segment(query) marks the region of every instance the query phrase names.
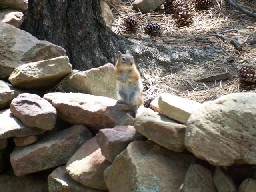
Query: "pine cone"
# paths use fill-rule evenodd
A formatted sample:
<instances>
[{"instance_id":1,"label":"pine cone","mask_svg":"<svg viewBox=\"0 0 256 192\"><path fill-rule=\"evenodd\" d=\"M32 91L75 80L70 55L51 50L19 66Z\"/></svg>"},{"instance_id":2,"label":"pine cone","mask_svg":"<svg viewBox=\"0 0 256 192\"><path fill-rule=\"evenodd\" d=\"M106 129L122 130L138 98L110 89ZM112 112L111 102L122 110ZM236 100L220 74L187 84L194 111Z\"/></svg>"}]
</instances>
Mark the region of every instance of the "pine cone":
<instances>
[{"instance_id":1,"label":"pine cone","mask_svg":"<svg viewBox=\"0 0 256 192\"><path fill-rule=\"evenodd\" d=\"M181 7L177 7L175 12L174 14L174 18L177 20L175 20L178 27L189 26L191 23L192 25L192 15L189 9L185 7L183 7L179 6Z\"/></svg>"},{"instance_id":2,"label":"pine cone","mask_svg":"<svg viewBox=\"0 0 256 192\"><path fill-rule=\"evenodd\" d=\"M240 82L246 84L256 84L256 71L255 67L251 66L242 66L238 68Z\"/></svg>"},{"instance_id":3,"label":"pine cone","mask_svg":"<svg viewBox=\"0 0 256 192\"><path fill-rule=\"evenodd\" d=\"M212 0L195 0L195 9L198 10L206 10L210 8L210 7L214 5L213 4Z\"/></svg>"},{"instance_id":4,"label":"pine cone","mask_svg":"<svg viewBox=\"0 0 256 192\"><path fill-rule=\"evenodd\" d=\"M136 32L138 28L138 24L136 20L131 18L132 17L128 17L124 19L124 26L126 27L126 31L135 32Z\"/></svg>"},{"instance_id":5,"label":"pine cone","mask_svg":"<svg viewBox=\"0 0 256 192\"><path fill-rule=\"evenodd\" d=\"M159 24L155 23L148 23L144 29L146 34L150 35L151 36L156 36L154 37L159 36L161 35L161 28Z\"/></svg>"}]
</instances>

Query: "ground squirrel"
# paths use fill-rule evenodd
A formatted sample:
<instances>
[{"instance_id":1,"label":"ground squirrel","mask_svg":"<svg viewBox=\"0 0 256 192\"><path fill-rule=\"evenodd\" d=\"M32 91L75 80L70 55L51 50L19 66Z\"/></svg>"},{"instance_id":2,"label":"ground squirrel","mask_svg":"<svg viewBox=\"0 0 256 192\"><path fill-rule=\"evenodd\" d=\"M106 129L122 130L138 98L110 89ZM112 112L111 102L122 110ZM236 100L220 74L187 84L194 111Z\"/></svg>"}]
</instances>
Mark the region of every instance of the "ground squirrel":
<instances>
[{"instance_id":1,"label":"ground squirrel","mask_svg":"<svg viewBox=\"0 0 256 192\"><path fill-rule=\"evenodd\" d=\"M132 55L127 51L126 50L126 54L122 54L119 50L118 53L118 58L116 63L114 72L116 81L118 98L119 98L119 101L123 102L137 108L141 105L143 104L142 93L142 83L141 79L140 74L137 68Z\"/></svg>"}]
</instances>

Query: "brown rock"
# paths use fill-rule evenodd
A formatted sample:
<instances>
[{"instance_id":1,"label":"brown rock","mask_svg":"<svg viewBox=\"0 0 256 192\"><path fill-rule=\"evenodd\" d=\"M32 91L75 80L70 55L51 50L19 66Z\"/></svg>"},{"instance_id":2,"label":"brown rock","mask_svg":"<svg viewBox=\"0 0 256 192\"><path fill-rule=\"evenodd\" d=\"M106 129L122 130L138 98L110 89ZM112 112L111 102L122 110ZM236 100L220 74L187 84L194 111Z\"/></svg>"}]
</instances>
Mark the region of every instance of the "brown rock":
<instances>
[{"instance_id":1,"label":"brown rock","mask_svg":"<svg viewBox=\"0 0 256 192\"><path fill-rule=\"evenodd\" d=\"M123 150L125 150L129 143L139 138L140 136L136 133L136 129L132 126L116 126L118 127L111 128L101 129L96 136L97 142L101 149L102 153L109 162L113 162L116 156L120 154Z\"/></svg>"},{"instance_id":2,"label":"brown rock","mask_svg":"<svg viewBox=\"0 0 256 192\"><path fill-rule=\"evenodd\" d=\"M26 126L16 118L12 115L10 109L5 110L1 111L0 112L0 122L6 122L0 124L0 139L14 137L23 137L32 135L36 135L40 134L44 132L42 129L32 128Z\"/></svg>"},{"instance_id":3,"label":"brown rock","mask_svg":"<svg viewBox=\"0 0 256 192\"><path fill-rule=\"evenodd\" d=\"M80 148L71 158L67 163L66 168L67 171L71 178L86 186L97 189L103 190L107 190L107 188L104 179L104 171L110 164L102 154L95 137L93 137L93 138L84 143Z\"/></svg>"},{"instance_id":4,"label":"brown rock","mask_svg":"<svg viewBox=\"0 0 256 192\"><path fill-rule=\"evenodd\" d=\"M193 111L196 111L201 105L200 103L184 98L174 95L167 93L162 93L159 97L158 104L160 113L165 115L169 117L170 118L182 123L187 123L187 121Z\"/></svg>"},{"instance_id":5,"label":"brown rock","mask_svg":"<svg viewBox=\"0 0 256 192\"><path fill-rule=\"evenodd\" d=\"M214 182L215 185L218 191L219 192L237 192L236 186L235 185L231 177L222 169L218 167L215 170L213 178Z\"/></svg>"},{"instance_id":6,"label":"brown rock","mask_svg":"<svg viewBox=\"0 0 256 192\"><path fill-rule=\"evenodd\" d=\"M149 110L146 110L136 117L134 126L138 132L156 143L169 149L177 152L181 152L185 149L185 145L184 143L186 127L185 125L179 124L168 118L153 111L148 109Z\"/></svg>"},{"instance_id":7,"label":"brown rock","mask_svg":"<svg viewBox=\"0 0 256 192\"><path fill-rule=\"evenodd\" d=\"M206 160L212 164L219 166L228 166L234 164L256 164L256 144L255 139L256 131L255 127L256 121L256 93L235 93L223 96L216 100L204 103L202 107L196 111L193 112L188 121L185 139L185 145L193 154L202 159Z\"/></svg>"},{"instance_id":8,"label":"brown rock","mask_svg":"<svg viewBox=\"0 0 256 192\"><path fill-rule=\"evenodd\" d=\"M14 138L14 140L15 146L20 147L24 147L32 144L36 142L37 142L38 139L37 136L29 136L25 137L18 137Z\"/></svg>"},{"instance_id":9,"label":"brown rock","mask_svg":"<svg viewBox=\"0 0 256 192\"><path fill-rule=\"evenodd\" d=\"M24 19L24 14L21 12L10 10L5 10L0 12L0 18L1 22L9 24L19 28L22 23Z\"/></svg>"},{"instance_id":10,"label":"brown rock","mask_svg":"<svg viewBox=\"0 0 256 192\"><path fill-rule=\"evenodd\" d=\"M72 67L67 56L62 56L54 58L51 59L34 62L24 64L14 69L13 71L10 75L9 80L13 86L21 88L29 88L27 89L36 88L48 88L56 85L58 82L71 73Z\"/></svg>"},{"instance_id":11,"label":"brown rock","mask_svg":"<svg viewBox=\"0 0 256 192\"><path fill-rule=\"evenodd\" d=\"M100 96L104 96L112 98L117 99L116 85L114 77L114 65L110 63L108 63L104 65L97 68L93 68L86 71L73 71L71 75L66 78L58 85L57 90L61 91L62 92L78 92L83 93Z\"/></svg>"},{"instance_id":12,"label":"brown rock","mask_svg":"<svg viewBox=\"0 0 256 192\"><path fill-rule=\"evenodd\" d=\"M50 136L43 139L35 144L28 146L19 148L15 148L15 150L11 153L10 158L11 164L14 171L15 175L19 176L40 171L55 167L66 163L68 160L83 143L83 142L87 140L92 136L90 132L86 127L77 125L59 132L57 132Z\"/></svg>"},{"instance_id":13,"label":"brown rock","mask_svg":"<svg viewBox=\"0 0 256 192\"><path fill-rule=\"evenodd\" d=\"M47 178L43 176L37 176L33 175L18 177L14 176L10 174L1 174L0 177L0 192L22 192L48 192Z\"/></svg>"},{"instance_id":14,"label":"brown rock","mask_svg":"<svg viewBox=\"0 0 256 192\"><path fill-rule=\"evenodd\" d=\"M28 9L28 0L1 0L1 8L8 8L16 10L25 11Z\"/></svg>"},{"instance_id":15,"label":"brown rock","mask_svg":"<svg viewBox=\"0 0 256 192\"><path fill-rule=\"evenodd\" d=\"M214 185L212 175L210 171L202 166L201 166L197 164L194 164L189 167L189 168L186 175L183 186L181 191L184 192L217 192L217 191Z\"/></svg>"},{"instance_id":16,"label":"brown rock","mask_svg":"<svg viewBox=\"0 0 256 192\"><path fill-rule=\"evenodd\" d=\"M243 181L238 190L238 192L254 192L256 189L256 180L251 178L247 178L247 179Z\"/></svg>"},{"instance_id":17,"label":"brown rock","mask_svg":"<svg viewBox=\"0 0 256 192\"><path fill-rule=\"evenodd\" d=\"M2 150L6 148L8 143L7 139L0 139L0 150Z\"/></svg>"},{"instance_id":18,"label":"brown rock","mask_svg":"<svg viewBox=\"0 0 256 192\"><path fill-rule=\"evenodd\" d=\"M1 44L0 55L0 78L8 78L14 69L15 68L26 63L44 60L57 57L66 54L65 50L58 46L54 45L49 42L45 41L41 41L34 37L30 34L11 25L0 22L0 40ZM4 1L10 1L6 0Z\"/></svg>"},{"instance_id":19,"label":"brown rock","mask_svg":"<svg viewBox=\"0 0 256 192\"><path fill-rule=\"evenodd\" d=\"M98 129L110 127L113 127L120 124L125 119L128 119L126 124L132 124L133 119L128 113L131 109L128 105L117 103L117 101L113 99L101 96L95 96L87 94L75 93L49 93L45 95L44 94L44 98L50 102L57 110L59 116L66 121L73 124L82 124L87 126Z\"/></svg>"},{"instance_id":20,"label":"brown rock","mask_svg":"<svg viewBox=\"0 0 256 192\"><path fill-rule=\"evenodd\" d=\"M186 172L189 166L194 160L193 156L188 154L178 153L172 152L150 141L135 141L130 143L126 149L119 155L118 155L113 163L105 172L105 178L109 191L114 192L120 192L143 191L147 192L154 191L178 191L179 187L183 183Z\"/></svg>"},{"instance_id":21,"label":"brown rock","mask_svg":"<svg viewBox=\"0 0 256 192\"><path fill-rule=\"evenodd\" d=\"M57 114L56 109L46 100L35 94L32 94L24 93L22 94L21 94L16 98L12 100L10 107L10 109L14 116L21 120L24 124L30 127L34 127L39 128L45 130L52 130L54 127L56 122Z\"/></svg>"},{"instance_id":22,"label":"brown rock","mask_svg":"<svg viewBox=\"0 0 256 192\"><path fill-rule=\"evenodd\" d=\"M61 166L56 169L49 175L48 180L48 186L49 192L104 192L103 190L99 190L87 187L77 182L71 178L70 177L66 172L65 166Z\"/></svg>"}]
</instances>

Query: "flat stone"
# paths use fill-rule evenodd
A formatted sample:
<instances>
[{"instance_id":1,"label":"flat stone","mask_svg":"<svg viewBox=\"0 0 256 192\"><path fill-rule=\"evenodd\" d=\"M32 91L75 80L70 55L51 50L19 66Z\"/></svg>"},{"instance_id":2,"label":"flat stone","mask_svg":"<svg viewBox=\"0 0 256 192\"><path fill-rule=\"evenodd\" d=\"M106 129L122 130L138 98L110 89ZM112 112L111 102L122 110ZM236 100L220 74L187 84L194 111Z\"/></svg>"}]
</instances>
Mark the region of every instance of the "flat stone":
<instances>
[{"instance_id":1,"label":"flat stone","mask_svg":"<svg viewBox=\"0 0 256 192\"><path fill-rule=\"evenodd\" d=\"M44 132L44 130L35 128L32 128L24 125L22 122L12 115L10 109L8 109L0 111L0 122L5 122L1 124L0 125L0 139L14 137L23 137L32 135L36 135L40 134Z\"/></svg>"},{"instance_id":2,"label":"flat stone","mask_svg":"<svg viewBox=\"0 0 256 192\"><path fill-rule=\"evenodd\" d=\"M238 190L238 192L254 192L256 188L256 180L251 178L247 178L247 179L243 181Z\"/></svg>"},{"instance_id":3,"label":"flat stone","mask_svg":"<svg viewBox=\"0 0 256 192\"><path fill-rule=\"evenodd\" d=\"M200 103L184 98L174 95L168 93L164 93L159 96L158 105L159 103L159 109L160 113L165 115L172 119L173 119L182 123L187 123L187 121L192 112L198 109L201 105Z\"/></svg>"},{"instance_id":4,"label":"flat stone","mask_svg":"<svg viewBox=\"0 0 256 192\"><path fill-rule=\"evenodd\" d=\"M182 124L180 124L162 115L152 111L153 110L147 109L149 110L146 110L136 117L134 125L137 131L144 136L160 145L169 149L173 151L180 152L182 152L185 148L185 138L186 126Z\"/></svg>"},{"instance_id":5,"label":"flat stone","mask_svg":"<svg viewBox=\"0 0 256 192\"><path fill-rule=\"evenodd\" d=\"M43 176L38 176L32 175L19 177L9 174L0 174L0 191L5 192L48 192L47 178Z\"/></svg>"},{"instance_id":6,"label":"flat stone","mask_svg":"<svg viewBox=\"0 0 256 192\"><path fill-rule=\"evenodd\" d=\"M57 57L66 54L64 49L49 42L45 41L41 41L34 37L30 34L11 25L0 22L0 43L1 41L0 50L0 78L8 78L14 69L15 68L26 63L44 60ZM9 1L10 0L4 0Z\"/></svg>"},{"instance_id":7,"label":"flat stone","mask_svg":"<svg viewBox=\"0 0 256 192\"><path fill-rule=\"evenodd\" d=\"M104 96L112 98L117 99L116 82L115 83L114 72L114 65L110 63L108 63L104 65L97 68L93 68L86 71L76 71L78 70L73 71L71 75L66 78L58 85L57 90L63 92L78 92L83 93L100 96Z\"/></svg>"},{"instance_id":8,"label":"flat stone","mask_svg":"<svg viewBox=\"0 0 256 192\"><path fill-rule=\"evenodd\" d=\"M256 132L255 126L256 122L256 93L246 93L234 93L223 96L213 101L205 102L201 108L193 112L188 121L185 139L185 144L188 150L192 152L196 156L201 159L207 160L210 163L217 166L229 166L233 164L256 164L256 144L255 140Z\"/></svg>"},{"instance_id":9,"label":"flat stone","mask_svg":"<svg viewBox=\"0 0 256 192\"><path fill-rule=\"evenodd\" d=\"M197 164L192 164L194 165L190 165L190 166L186 174L186 175L182 188L181 192L217 192L217 191L214 185L212 176L211 171L202 166Z\"/></svg>"},{"instance_id":10,"label":"flat stone","mask_svg":"<svg viewBox=\"0 0 256 192\"><path fill-rule=\"evenodd\" d=\"M135 0L132 4L134 9L141 11L143 13L148 13L153 11L157 8L162 4L163 4L165 0Z\"/></svg>"},{"instance_id":11,"label":"flat stone","mask_svg":"<svg viewBox=\"0 0 256 192\"><path fill-rule=\"evenodd\" d=\"M16 147L24 147L32 144L37 142L38 138L37 136L29 136L25 137L18 137L14 138L14 142Z\"/></svg>"},{"instance_id":12,"label":"flat stone","mask_svg":"<svg viewBox=\"0 0 256 192\"><path fill-rule=\"evenodd\" d=\"M66 171L65 166L62 166L57 168L49 175L48 180L48 186L49 192L104 192L103 190L99 190L87 187L79 183L74 180L68 175Z\"/></svg>"},{"instance_id":13,"label":"flat stone","mask_svg":"<svg viewBox=\"0 0 256 192\"><path fill-rule=\"evenodd\" d=\"M44 98L50 102L57 110L59 116L64 120L72 124L82 124L95 129L107 128L122 124L123 125L133 125L133 119L129 113L131 109L128 105L117 103L117 100L112 99L107 97L99 96L95 96L87 94L77 93L49 93L44 95Z\"/></svg>"},{"instance_id":14,"label":"flat stone","mask_svg":"<svg viewBox=\"0 0 256 192\"><path fill-rule=\"evenodd\" d=\"M46 88L54 86L61 80L72 72L72 67L67 56L61 56L55 58L24 64L15 68L13 72L10 75L9 80L13 86L21 88L25 88L29 89L34 88Z\"/></svg>"},{"instance_id":15,"label":"flat stone","mask_svg":"<svg viewBox=\"0 0 256 192\"><path fill-rule=\"evenodd\" d=\"M32 127L34 127L45 130L51 130L54 128L56 121L57 117L57 113L55 108L46 100L35 94L24 93L19 95L17 95L19 96L12 100L10 107L10 109L13 115L18 118L21 122L27 126Z\"/></svg>"},{"instance_id":16,"label":"flat stone","mask_svg":"<svg viewBox=\"0 0 256 192\"><path fill-rule=\"evenodd\" d=\"M222 169L220 167L216 167L213 177L214 183L218 191L219 192L237 192L236 186L233 181L231 177Z\"/></svg>"},{"instance_id":17,"label":"flat stone","mask_svg":"<svg viewBox=\"0 0 256 192\"><path fill-rule=\"evenodd\" d=\"M110 164L102 154L95 137L93 137L82 145L79 150L75 153L67 163L66 168L67 171L71 178L84 185L93 188L103 190L107 190L106 184L104 178L104 171Z\"/></svg>"},{"instance_id":18,"label":"flat stone","mask_svg":"<svg viewBox=\"0 0 256 192\"><path fill-rule=\"evenodd\" d=\"M22 12L11 10L1 10L0 15L0 21L7 24L13 25L15 27L20 27L20 26L22 23L24 19L24 14Z\"/></svg>"},{"instance_id":19,"label":"flat stone","mask_svg":"<svg viewBox=\"0 0 256 192\"><path fill-rule=\"evenodd\" d=\"M19 94L19 92L13 89L10 84L4 81L0 80L0 107L1 111L3 109L9 108L11 102L13 98Z\"/></svg>"},{"instance_id":20,"label":"flat stone","mask_svg":"<svg viewBox=\"0 0 256 192\"><path fill-rule=\"evenodd\" d=\"M176 153L162 147L150 141L135 141L130 143L126 149L119 155L116 158L110 167L107 168L105 172L105 178L109 191L114 192L128 192L134 191L139 192L174 191L179 191L180 186L183 182L188 168L194 161L193 155L182 153Z\"/></svg>"},{"instance_id":21,"label":"flat stone","mask_svg":"<svg viewBox=\"0 0 256 192\"><path fill-rule=\"evenodd\" d=\"M102 153L109 162L113 162L116 156L120 154L123 150L125 150L129 143L135 140L140 139L141 139L141 137L137 132L136 134L136 129L132 126L117 126L113 128L107 128L99 130L98 134L96 136L97 142L101 149Z\"/></svg>"},{"instance_id":22,"label":"flat stone","mask_svg":"<svg viewBox=\"0 0 256 192\"><path fill-rule=\"evenodd\" d=\"M67 163L68 159L72 156L81 145L93 135L91 133L86 127L79 125L73 126L67 129L57 132L41 140L35 144L29 146L16 148L14 150L10 155L10 159L12 167L16 176L24 175L48 169Z\"/></svg>"}]
</instances>

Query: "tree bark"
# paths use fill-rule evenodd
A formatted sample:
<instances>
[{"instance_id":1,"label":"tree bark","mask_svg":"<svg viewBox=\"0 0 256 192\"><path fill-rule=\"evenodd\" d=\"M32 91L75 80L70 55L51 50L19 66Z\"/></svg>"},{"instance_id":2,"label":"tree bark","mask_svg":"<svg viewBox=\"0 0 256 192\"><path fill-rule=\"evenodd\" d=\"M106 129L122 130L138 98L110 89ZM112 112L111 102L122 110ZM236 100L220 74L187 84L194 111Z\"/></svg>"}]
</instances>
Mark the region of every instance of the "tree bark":
<instances>
[{"instance_id":1,"label":"tree bark","mask_svg":"<svg viewBox=\"0 0 256 192\"><path fill-rule=\"evenodd\" d=\"M124 43L128 41L113 33L110 29L106 27L105 23L101 16L100 0L61 0L63 1L55 0L29 0L28 10L25 15L25 19L23 23L22 28L38 38L47 40L64 48L65 48L72 64L74 69L85 70L94 67L100 66L108 62L114 62L117 50L122 50L123 52L125 47Z\"/></svg>"}]
</instances>

